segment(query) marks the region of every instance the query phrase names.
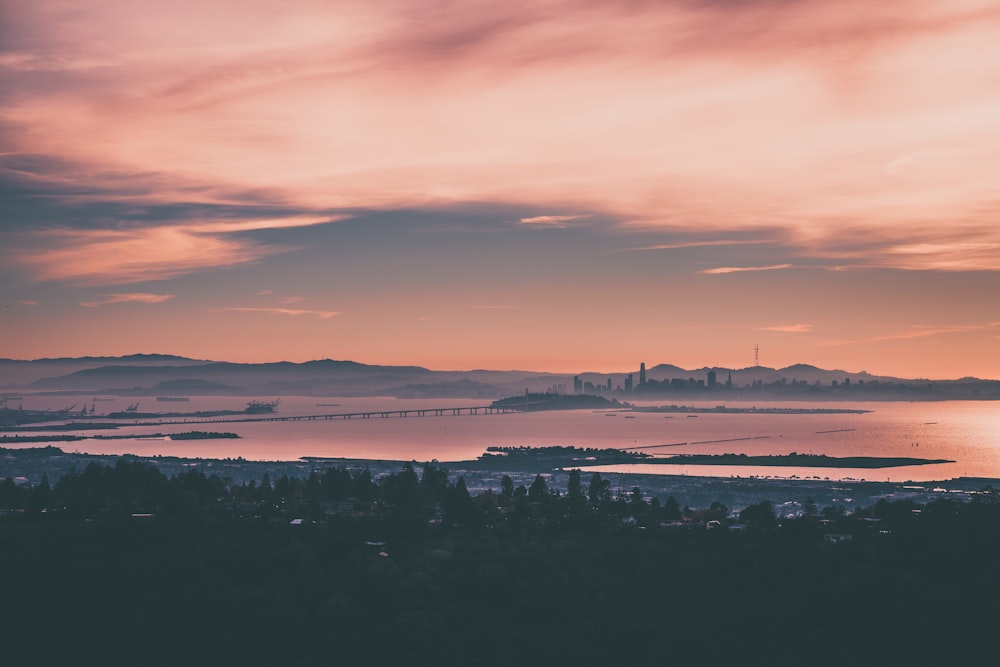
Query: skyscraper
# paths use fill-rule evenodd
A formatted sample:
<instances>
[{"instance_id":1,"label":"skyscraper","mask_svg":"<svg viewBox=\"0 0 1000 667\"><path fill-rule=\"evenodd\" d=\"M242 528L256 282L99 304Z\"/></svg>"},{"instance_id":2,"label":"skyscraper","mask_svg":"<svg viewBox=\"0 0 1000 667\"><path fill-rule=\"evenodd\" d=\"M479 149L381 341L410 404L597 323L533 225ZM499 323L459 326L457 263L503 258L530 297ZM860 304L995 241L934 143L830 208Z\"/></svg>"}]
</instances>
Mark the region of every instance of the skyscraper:
<instances>
[{"instance_id":1,"label":"skyscraper","mask_svg":"<svg viewBox=\"0 0 1000 667\"><path fill-rule=\"evenodd\" d=\"M639 385L641 386L646 383L646 369L645 364L643 361L640 365L639 378Z\"/></svg>"}]
</instances>

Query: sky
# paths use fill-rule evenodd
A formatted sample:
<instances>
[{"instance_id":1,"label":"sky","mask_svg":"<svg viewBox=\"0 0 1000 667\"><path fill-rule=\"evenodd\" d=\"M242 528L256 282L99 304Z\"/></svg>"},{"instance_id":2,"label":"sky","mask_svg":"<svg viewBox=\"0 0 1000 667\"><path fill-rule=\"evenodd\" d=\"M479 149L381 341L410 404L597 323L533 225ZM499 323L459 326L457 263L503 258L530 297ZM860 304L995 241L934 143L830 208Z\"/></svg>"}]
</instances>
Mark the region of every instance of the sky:
<instances>
[{"instance_id":1,"label":"sky","mask_svg":"<svg viewBox=\"0 0 1000 667\"><path fill-rule=\"evenodd\" d=\"M640 362L739 368L752 365L757 344L762 366L802 364L908 377L1000 379L1000 0L720 0L495 2L482 0L37 0L0 2L0 358L165 353L242 362L333 358L444 369L522 369L562 372L635 370Z\"/></svg>"}]
</instances>

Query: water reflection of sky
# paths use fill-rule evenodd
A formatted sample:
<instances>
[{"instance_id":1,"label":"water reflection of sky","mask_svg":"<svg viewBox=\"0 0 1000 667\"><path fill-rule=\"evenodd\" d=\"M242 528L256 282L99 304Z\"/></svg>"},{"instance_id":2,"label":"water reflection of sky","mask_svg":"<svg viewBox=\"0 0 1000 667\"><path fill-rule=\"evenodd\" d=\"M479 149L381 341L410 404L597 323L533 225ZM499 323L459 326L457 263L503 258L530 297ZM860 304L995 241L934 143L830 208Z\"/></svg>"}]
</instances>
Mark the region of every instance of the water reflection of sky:
<instances>
[{"instance_id":1,"label":"water reflection of sky","mask_svg":"<svg viewBox=\"0 0 1000 667\"><path fill-rule=\"evenodd\" d=\"M294 460L304 456L384 459L457 461L477 458L489 446L541 446L564 445L600 448L653 447L642 451L654 454L708 454L741 453L752 455L807 453L840 456L905 457L952 460L956 463L876 469L841 469L738 466L642 466L655 473L697 476L753 476L908 481L943 479L962 476L1000 478L1000 406L994 402L967 402L846 404L842 407L872 409L868 414L703 414L691 419L682 414L638 413L631 415L584 410L495 415L320 420L316 421L161 425L154 421L141 425L123 425L115 431L68 431L80 435L146 435L194 430L229 431L241 435L239 440L172 441L143 439L92 440L56 444L65 450L89 453L155 455L262 460ZM284 397L279 407L278 416L482 405L484 400ZM190 402L164 403L151 398L118 397L113 401L90 402L92 397L42 396L25 395L21 401L26 409L59 409L74 404L96 404L97 413L120 410L137 401L141 411L241 410L250 397L191 397ZM827 409L836 404L794 404Z\"/></svg>"}]
</instances>

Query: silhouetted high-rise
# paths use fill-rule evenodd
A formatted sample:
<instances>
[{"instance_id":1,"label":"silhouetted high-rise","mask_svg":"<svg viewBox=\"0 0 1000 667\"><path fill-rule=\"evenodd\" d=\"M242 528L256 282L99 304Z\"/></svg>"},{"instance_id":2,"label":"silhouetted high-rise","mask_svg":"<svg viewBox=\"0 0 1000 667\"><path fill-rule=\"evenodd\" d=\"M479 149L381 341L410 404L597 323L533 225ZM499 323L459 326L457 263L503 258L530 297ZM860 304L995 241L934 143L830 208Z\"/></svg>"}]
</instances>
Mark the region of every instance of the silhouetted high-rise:
<instances>
[{"instance_id":1,"label":"silhouetted high-rise","mask_svg":"<svg viewBox=\"0 0 1000 667\"><path fill-rule=\"evenodd\" d=\"M645 364L643 361L640 365L639 378L639 386L646 384L646 369Z\"/></svg>"}]
</instances>

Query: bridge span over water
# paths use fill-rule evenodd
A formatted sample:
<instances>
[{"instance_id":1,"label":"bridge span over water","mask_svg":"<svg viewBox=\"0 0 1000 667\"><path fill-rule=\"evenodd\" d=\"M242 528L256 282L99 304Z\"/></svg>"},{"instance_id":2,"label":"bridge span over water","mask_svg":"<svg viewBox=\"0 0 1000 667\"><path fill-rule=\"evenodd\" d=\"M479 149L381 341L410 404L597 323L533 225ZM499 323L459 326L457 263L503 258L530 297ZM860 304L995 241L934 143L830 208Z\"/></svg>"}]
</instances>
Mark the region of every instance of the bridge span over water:
<instances>
[{"instance_id":1,"label":"bridge span over water","mask_svg":"<svg viewBox=\"0 0 1000 667\"><path fill-rule=\"evenodd\" d=\"M173 417L166 419L147 418L134 422L144 424L171 425L219 423L275 422L339 420L420 417L438 417L447 416L504 414L522 412L518 408L487 406L444 407L430 408L413 408L394 410L382 410L302 415L277 415L272 413L257 415L222 415L215 417L193 416L189 418Z\"/></svg>"}]
</instances>

